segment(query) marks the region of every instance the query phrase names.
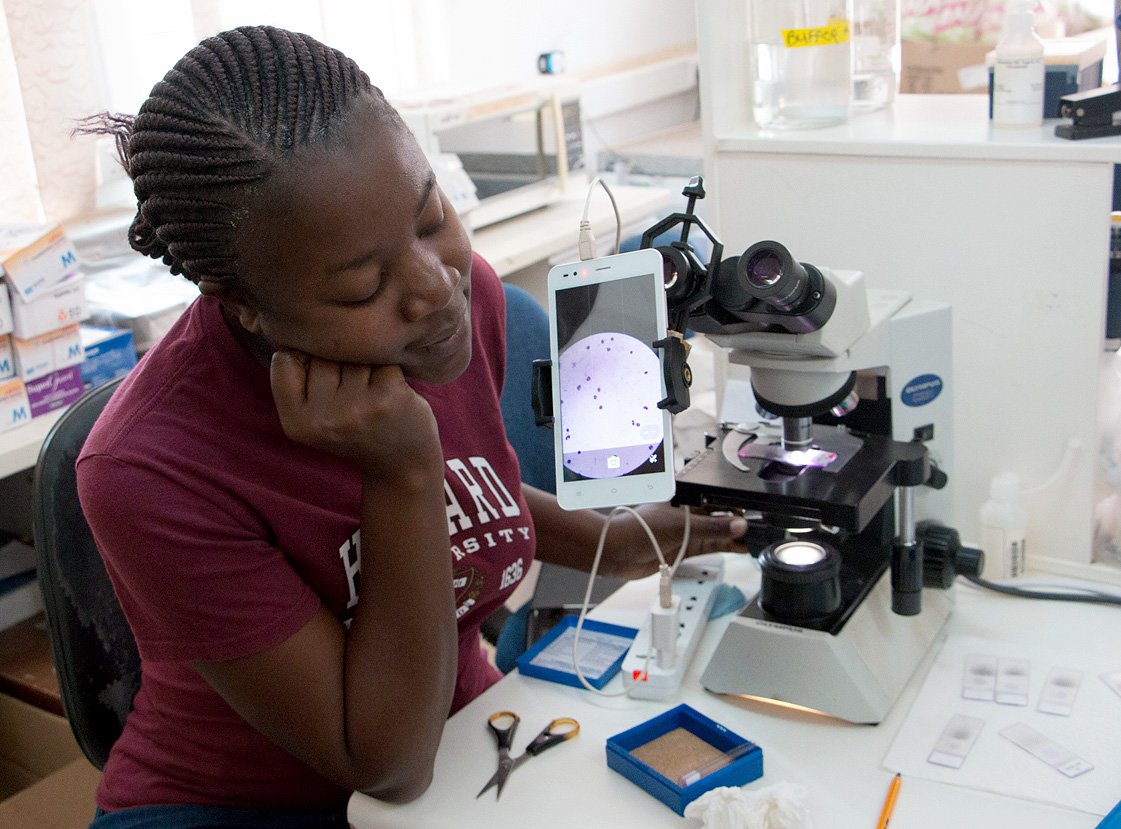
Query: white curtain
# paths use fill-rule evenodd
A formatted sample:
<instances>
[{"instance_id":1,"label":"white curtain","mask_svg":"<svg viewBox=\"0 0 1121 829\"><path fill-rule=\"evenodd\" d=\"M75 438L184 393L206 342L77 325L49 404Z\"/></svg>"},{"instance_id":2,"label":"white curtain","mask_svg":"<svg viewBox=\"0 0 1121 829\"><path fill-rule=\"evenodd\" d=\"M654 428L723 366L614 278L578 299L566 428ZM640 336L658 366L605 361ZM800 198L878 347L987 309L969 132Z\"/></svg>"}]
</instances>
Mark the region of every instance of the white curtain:
<instances>
[{"instance_id":1,"label":"white curtain","mask_svg":"<svg viewBox=\"0 0 1121 829\"><path fill-rule=\"evenodd\" d=\"M96 61L89 42L86 0L52 0L48 4L30 0L0 0L0 112L4 126L0 140L0 222L58 220L86 210L91 202L95 174L90 160L93 142L87 138L71 139L74 120L95 111L99 103Z\"/></svg>"}]
</instances>

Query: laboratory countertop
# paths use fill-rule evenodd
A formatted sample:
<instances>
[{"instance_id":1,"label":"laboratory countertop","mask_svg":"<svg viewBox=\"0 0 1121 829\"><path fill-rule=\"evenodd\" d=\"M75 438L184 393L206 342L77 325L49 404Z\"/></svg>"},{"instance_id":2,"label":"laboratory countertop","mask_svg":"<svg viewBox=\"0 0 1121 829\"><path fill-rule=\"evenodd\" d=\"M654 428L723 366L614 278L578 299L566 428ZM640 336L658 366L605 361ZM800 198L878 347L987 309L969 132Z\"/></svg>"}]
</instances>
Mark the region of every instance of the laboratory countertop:
<instances>
[{"instance_id":1,"label":"laboratory countertop","mask_svg":"<svg viewBox=\"0 0 1121 829\"><path fill-rule=\"evenodd\" d=\"M516 271L570 249L576 258L579 226L588 189L583 186L571 185L572 196L546 207L521 216L476 230L473 234L473 246L494 268L501 278ZM667 189L654 187L610 185L625 233L628 225L662 218L667 211L674 209L673 198L681 195ZM597 186L590 195L589 214L592 230L598 240L601 254L609 253L615 234L615 215L607 193Z\"/></svg>"},{"instance_id":2,"label":"laboratory countertop","mask_svg":"<svg viewBox=\"0 0 1121 829\"><path fill-rule=\"evenodd\" d=\"M1056 137L1053 130L1063 119L1045 119L1040 127L1021 129L994 129L988 119L988 96L975 94L941 95L903 95L898 96L891 107L867 113L856 113L840 125L819 129L793 130L762 129L753 124L720 132L714 136L715 151L720 152L845 155L908 158L951 158L980 160L1094 162L1121 163L1121 137L1073 140Z\"/></svg>"},{"instance_id":3,"label":"laboratory countertop","mask_svg":"<svg viewBox=\"0 0 1121 829\"><path fill-rule=\"evenodd\" d=\"M701 688L699 678L727 624L725 617L710 621L679 693L665 701L600 698L585 691L512 672L449 720L436 762L434 782L426 794L410 804L388 805L357 793L350 800L349 817L354 829L423 829L452 826L522 827L699 826L699 822L686 820L606 765L606 739L683 702L763 748L764 776L748 786L749 790L785 781L806 787L813 824L820 829L868 829L874 827L894 772L883 762L943 641L936 641L883 722L877 725L856 725L814 714L712 693ZM1073 644L1104 657L1121 653L1121 631L1115 607L1036 601L1003 596L960 583L955 588L955 605L942 635L961 634L1069 650ZM891 825L913 829L968 827L1031 829L1093 829L1101 817L1089 813L917 777L905 777ZM510 709L520 714L525 732L514 742L517 749L553 717L572 716L582 724L578 737L516 769L499 800L475 795L495 768L495 744L485 725L489 713ZM648 579L629 583L597 608L594 615L612 623L636 625L653 594L653 582ZM747 556L729 556L725 579L752 595L758 583L758 572ZM615 691L620 681L617 677L606 688Z\"/></svg>"}]
</instances>

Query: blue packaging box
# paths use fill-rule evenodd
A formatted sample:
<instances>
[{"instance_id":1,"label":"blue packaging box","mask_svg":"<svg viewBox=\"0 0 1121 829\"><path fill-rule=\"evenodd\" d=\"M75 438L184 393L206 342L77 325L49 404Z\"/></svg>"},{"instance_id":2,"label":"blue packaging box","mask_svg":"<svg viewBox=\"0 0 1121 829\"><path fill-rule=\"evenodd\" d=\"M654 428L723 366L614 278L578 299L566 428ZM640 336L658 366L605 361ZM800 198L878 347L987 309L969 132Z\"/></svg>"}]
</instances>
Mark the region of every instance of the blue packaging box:
<instances>
[{"instance_id":1,"label":"blue packaging box","mask_svg":"<svg viewBox=\"0 0 1121 829\"><path fill-rule=\"evenodd\" d=\"M763 773L763 754L762 749L687 705L682 704L660 715L607 739L607 765L682 815L688 804L709 790L724 786L740 786L759 778ZM680 728L685 730L717 751L727 755L727 764L710 770L702 768L679 779L671 779L635 755L635 751Z\"/></svg>"},{"instance_id":2,"label":"blue packaging box","mask_svg":"<svg viewBox=\"0 0 1121 829\"><path fill-rule=\"evenodd\" d=\"M585 679L593 688L601 689L616 675L637 633L637 629L586 619L580 629L581 671ZM573 666L572 647L578 615L567 615L517 659L518 670L522 674L580 688L584 687Z\"/></svg>"},{"instance_id":3,"label":"blue packaging box","mask_svg":"<svg viewBox=\"0 0 1121 829\"><path fill-rule=\"evenodd\" d=\"M84 353L84 360L80 365L83 388L88 390L125 374L136 365L137 355L132 332L126 329L106 328L91 326L80 326L80 332Z\"/></svg>"}]
</instances>

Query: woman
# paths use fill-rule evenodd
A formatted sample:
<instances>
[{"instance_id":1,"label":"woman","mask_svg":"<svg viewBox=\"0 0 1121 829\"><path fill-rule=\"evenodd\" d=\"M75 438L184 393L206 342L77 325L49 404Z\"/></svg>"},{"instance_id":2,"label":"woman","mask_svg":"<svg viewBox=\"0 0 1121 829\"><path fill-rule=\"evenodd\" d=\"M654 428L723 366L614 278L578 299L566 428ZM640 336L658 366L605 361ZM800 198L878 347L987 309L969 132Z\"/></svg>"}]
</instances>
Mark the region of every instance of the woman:
<instances>
[{"instance_id":1,"label":"woman","mask_svg":"<svg viewBox=\"0 0 1121 829\"><path fill-rule=\"evenodd\" d=\"M402 120L352 60L306 36L266 27L246 27L207 39L177 63L133 118L106 117L91 129L114 132L139 203L131 244L197 283L202 295L121 385L99 420L77 464L81 501L140 649L143 683L104 771L94 826L345 826L345 801L353 789L393 802L414 799L428 787L445 718L499 678L479 649L478 626L509 595L534 556L587 569L605 517L597 513L564 513L551 495L520 485L516 458L505 439L498 400L504 369L503 291L492 269L471 251L467 234ZM604 571L624 577L652 573L657 563L637 522L627 517L609 532ZM696 517L690 552L724 548L745 529L742 520ZM667 547L682 536L679 511L663 506L643 510Z\"/></svg>"}]
</instances>

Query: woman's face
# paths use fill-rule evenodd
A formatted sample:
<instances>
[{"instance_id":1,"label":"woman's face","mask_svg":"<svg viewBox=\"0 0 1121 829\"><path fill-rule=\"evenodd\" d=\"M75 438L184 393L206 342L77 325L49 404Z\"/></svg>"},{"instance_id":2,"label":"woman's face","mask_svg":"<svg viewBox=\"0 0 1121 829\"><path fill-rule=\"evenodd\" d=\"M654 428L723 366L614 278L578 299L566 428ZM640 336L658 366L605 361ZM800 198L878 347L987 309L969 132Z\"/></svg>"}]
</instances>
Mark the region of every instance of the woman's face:
<instances>
[{"instance_id":1,"label":"woman's face","mask_svg":"<svg viewBox=\"0 0 1121 829\"><path fill-rule=\"evenodd\" d=\"M359 103L349 116L341 138L332 148L299 154L256 192L238 231L237 247L244 275L253 295L250 305L232 303L241 325L273 346L293 349L336 362L372 365L399 365L406 377L436 383L451 382L468 366L471 354L470 297L471 248L465 229L435 180L427 160L407 130Z\"/></svg>"}]
</instances>

